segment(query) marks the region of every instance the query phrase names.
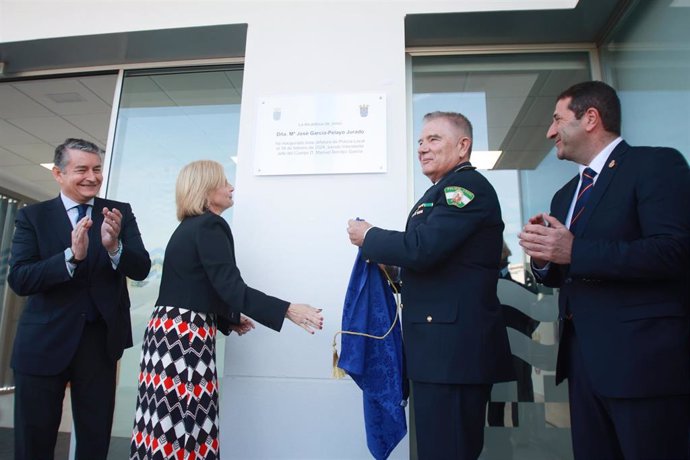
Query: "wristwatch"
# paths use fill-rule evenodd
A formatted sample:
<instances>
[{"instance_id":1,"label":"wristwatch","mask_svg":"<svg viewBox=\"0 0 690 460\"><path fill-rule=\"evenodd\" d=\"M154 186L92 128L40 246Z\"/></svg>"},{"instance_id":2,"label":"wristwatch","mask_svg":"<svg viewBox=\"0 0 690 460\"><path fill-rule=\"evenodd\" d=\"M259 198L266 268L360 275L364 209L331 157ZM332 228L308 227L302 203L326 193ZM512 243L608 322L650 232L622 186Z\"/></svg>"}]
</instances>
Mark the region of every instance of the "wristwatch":
<instances>
[{"instance_id":1,"label":"wristwatch","mask_svg":"<svg viewBox=\"0 0 690 460\"><path fill-rule=\"evenodd\" d=\"M72 264L77 265L83 261L81 260L76 259L71 249L72 248L68 248L64 251L65 257L65 261Z\"/></svg>"}]
</instances>

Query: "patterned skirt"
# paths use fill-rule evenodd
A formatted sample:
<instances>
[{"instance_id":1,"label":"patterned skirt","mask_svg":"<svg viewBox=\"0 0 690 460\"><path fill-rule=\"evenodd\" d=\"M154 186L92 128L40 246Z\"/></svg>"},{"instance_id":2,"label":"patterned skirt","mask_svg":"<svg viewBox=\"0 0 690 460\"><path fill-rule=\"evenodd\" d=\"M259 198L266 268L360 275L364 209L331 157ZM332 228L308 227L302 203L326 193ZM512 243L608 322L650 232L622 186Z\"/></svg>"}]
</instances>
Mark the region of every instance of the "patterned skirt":
<instances>
[{"instance_id":1,"label":"patterned skirt","mask_svg":"<svg viewBox=\"0 0 690 460\"><path fill-rule=\"evenodd\" d=\"M174 307L156 306L145 332L142 351L135 418L130 450L130 460L146 460L181 459L188 460L203 459L211 460L219 458L218 429L218 401L215 342L217 329L214 315Z\"/></svg>"}]
</instances>

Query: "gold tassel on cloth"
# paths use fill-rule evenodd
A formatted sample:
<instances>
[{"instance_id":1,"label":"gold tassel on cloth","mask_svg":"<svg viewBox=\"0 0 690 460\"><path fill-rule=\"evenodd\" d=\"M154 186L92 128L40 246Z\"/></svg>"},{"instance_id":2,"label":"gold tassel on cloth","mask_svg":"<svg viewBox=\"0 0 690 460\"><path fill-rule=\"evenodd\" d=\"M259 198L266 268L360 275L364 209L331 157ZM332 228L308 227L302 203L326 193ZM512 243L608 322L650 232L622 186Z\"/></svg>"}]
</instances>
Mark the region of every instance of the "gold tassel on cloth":
<instances>
[{"instance_id":1,"label":"gold tassel on cloth","mask_svg":"<svg viewBox=\"0 0 690 460\"><path fill-rule=\"evenodd\" d=\"M332 367L333 365L332 373L332 377L336 379L340 379L344 378L347 374L344 370L338 367L338 363L339 359L337 347L336 343L336 339L338 334L342 333L342 331L338 331L335 335L333 341L333 360Z\"/></svg>"},{"instance_id":2,"label":"gold tassel on cloth","mask_svg":"<svg viewBox=\"0 0 690 460\"><path fill-rule=\"evenodd\" d=\"M398 291L393 281L387 271L382 268L380 268L385 275L393 291L397 306L395 318L387 332L382 336L376 336L360 332L339 330L335 333L332 344L333 350L332 377L336 379L343 379L348 374L338 366L339 357L337 347L337 337L341 334L346 334L365 337L380 340L385 339L392 331L398 321L400 309L400 303L397 296Z\"/></svg>"}]
</instances>

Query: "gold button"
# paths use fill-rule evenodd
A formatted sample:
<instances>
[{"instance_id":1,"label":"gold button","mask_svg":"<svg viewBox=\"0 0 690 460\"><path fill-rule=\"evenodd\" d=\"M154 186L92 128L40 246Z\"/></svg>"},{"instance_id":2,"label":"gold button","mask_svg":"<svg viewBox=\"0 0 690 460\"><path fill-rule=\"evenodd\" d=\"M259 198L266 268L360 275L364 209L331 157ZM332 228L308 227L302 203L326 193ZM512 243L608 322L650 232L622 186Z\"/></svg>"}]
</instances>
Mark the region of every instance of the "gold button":
<instances>
[{"instance_id":1,"label":"gold button","mask_svg":"<svg viewBox=\"0 0 690 460\"><path fill-rule=\"evenodd\" d=\"M403 307L403 305L401 302L400 304L400 308L402 311Z\"/></svg>"},{"instance_id":2,"label":"gold button","mask_svg":"<svg viewBox=\"0 0 690 460\"><path fill-rule=\"evenodd\" d=\"M430 322L428 323L432 322L433 319L431 315L430 315L426 317L427 322Z\"/></svg>"}]
</instances>

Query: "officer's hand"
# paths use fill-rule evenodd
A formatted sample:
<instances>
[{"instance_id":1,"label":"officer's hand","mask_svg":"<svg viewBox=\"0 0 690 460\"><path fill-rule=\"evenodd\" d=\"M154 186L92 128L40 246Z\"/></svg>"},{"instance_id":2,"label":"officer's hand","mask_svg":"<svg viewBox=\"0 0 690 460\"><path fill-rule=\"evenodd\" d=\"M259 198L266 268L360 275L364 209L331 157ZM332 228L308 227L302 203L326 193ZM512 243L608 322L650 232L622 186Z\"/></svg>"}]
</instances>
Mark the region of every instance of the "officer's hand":
<instances>
[{"instance_id":1,"label":"officer's hand","mask_svg":"<svg viewBox=\"0 0 690 460\"><path fill-rule=\"evenodd\" d=\"M347 233L348 231L349 238L352 244L361 247L363 243L365 234L368 229L372 227L371 224L363 220L359 220L349 219L348 222Z\"/></svg>"}]
</instances>

